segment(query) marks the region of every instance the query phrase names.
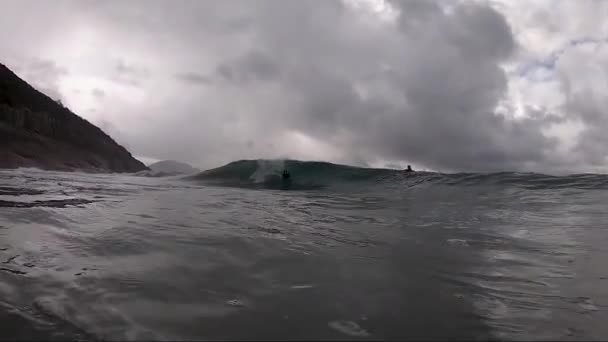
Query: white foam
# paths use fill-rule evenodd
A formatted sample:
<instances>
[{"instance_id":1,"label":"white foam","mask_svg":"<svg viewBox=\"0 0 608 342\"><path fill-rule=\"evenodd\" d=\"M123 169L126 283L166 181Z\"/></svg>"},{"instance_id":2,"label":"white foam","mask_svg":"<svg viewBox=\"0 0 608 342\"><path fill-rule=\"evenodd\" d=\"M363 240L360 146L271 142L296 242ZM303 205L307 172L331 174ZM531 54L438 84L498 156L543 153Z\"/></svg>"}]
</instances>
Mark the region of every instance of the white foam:
<instances>
[{"instance_id":1,"label":"white foam","mask_svg":"<svg viewBox=\"0 0 608 342\"><path fill-rule=\"evenodd\" d=\"M313 288L316 286L309 284L305 284L301 285L294 285L289 288L293 289L306 289Z\"/></svg>"},{"instance_id":2,"label":"white foam","mask_svg":"<svg viewBox=\"0 0 608 342\"><path fill-rule=\"evenodd\" d=\"M330 327L342 333L350 336L359 337L367 337L371 335L356 323L352 321L347 321L341 320L339 321L333 321L328 323L329 327Z\"/></svg>"},{"instance_id":3,"label":"white foam","mask_svg":"<svg viewBox=\"0 0 608 342\"><path fill-rule=\"evenodd\" d=\"M227 304L231 306L238 307L243 307L244 305L244 304L241 300L237 299L234 299L227 301Z\"/></svg>"},{"instance_id":4,"label":"white foam","mask_svg":"<svg viewBox=\"0 0 608 342\"><path fill-rule=\"evenodd\" d=\"M281 159L282 160L257 160L257 169L250 177L251 180L256 183L260 183L265 181L266 177L275 174L277 175L281 173L285 167L285 160Z\"/></svg>"},{"instance_id":5,"label":"white foam","mask_svg":"<svg viewBox=\"0 0 608 342\"><path fill-rule=\"evenodd\" d=\"M452 245L456 245L466 247L470 246L469 245L467 241L468 240L460 239L448 239L447 242Z\"/></svg>"},{"instance_id":6,"label":"white foam","mask_svg":"<svg viewBox=\"0 0 608 342\"><path fill-rule=\"evenodd\" d=\"M580 306L578 307L580 307L586 311L597 311L599 310L597 306L594 305L593 301L589 298L581 298L581 302L577 304Z\"/></svg>"}]
</instances>

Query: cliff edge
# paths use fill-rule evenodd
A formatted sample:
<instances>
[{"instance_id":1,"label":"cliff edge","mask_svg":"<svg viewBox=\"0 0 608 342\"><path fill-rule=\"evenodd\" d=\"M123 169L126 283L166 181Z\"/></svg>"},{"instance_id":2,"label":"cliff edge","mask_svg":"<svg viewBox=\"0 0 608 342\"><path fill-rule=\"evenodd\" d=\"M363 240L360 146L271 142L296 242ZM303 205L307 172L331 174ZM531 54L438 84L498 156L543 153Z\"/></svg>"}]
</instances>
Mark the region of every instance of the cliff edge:
<instances>
[{"instance_id":1,"label":"cliff edge","mask_svg":"<svg viewBox=\"0 0 608 342\"><path fill-rule=\"evenodd\" d=\"M128 151L100 129L42 93L35 89L5 66L0 63L0 168L34 167L43 169L68 171L81 170L99 172L134 172L148 169L145 165L133 157Z\"/></svg>"}]
</instances>

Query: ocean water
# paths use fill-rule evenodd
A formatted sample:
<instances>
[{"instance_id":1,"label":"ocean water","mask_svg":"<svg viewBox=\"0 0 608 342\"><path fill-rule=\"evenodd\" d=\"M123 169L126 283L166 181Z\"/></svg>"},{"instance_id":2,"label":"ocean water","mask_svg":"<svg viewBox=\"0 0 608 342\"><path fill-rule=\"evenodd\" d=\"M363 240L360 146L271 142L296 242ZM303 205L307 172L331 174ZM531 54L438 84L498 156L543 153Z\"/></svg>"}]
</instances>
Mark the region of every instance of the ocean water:
<instances>
[{"instance_id":1,"label":"ocean water","mask_svg":"<svg viewBox=\"0 0 608 342\"><path fill-rule=\"evenodd\" d=\"M469 174L406 173L399 171L362 169L319 163L260 161L242 161L192 177L146 177L50 172L28 169L0 170L0 339L97 340L315 339L348 340L414 339L601 340L608 339L608 231L608 176L578 175L559 177L517 173ZM283 181L277 174L285 166L291 171L291 180Z\"/></svg>"}]
</instances>

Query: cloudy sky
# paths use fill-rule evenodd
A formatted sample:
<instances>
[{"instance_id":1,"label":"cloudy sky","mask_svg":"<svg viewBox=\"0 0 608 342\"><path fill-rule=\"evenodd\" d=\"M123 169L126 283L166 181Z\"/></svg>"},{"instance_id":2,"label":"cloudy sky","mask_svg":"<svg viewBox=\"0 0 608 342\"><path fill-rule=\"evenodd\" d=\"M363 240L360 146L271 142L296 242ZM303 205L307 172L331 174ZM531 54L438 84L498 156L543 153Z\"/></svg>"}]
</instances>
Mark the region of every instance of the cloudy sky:
<instances>
[{"instance_id":1,"label":"cloudy sky","mask_svg":"<svg viewBox=\"0 0 608 342\"><path fill-rule=\"evenodd\" d=\"M289 158L330 161L358 165L399 167L409 163L418 168L445 171L485 171L510 170L552 172L608 172L608 0L481 1L437 0L384 1L380 0L83 0L68 1L0 0L0 62L53 98L60 99L75 112L99 126L141 159L177 159L205 168L244 158Z\"/></svg>"}]
</instances>

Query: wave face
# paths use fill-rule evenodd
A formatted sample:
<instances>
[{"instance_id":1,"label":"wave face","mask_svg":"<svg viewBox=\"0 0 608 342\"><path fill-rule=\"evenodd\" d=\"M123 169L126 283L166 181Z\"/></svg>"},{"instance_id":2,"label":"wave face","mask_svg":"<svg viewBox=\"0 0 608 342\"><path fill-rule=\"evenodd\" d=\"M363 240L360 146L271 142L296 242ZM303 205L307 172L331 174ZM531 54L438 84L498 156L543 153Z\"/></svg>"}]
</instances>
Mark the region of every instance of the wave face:
<instances>
[{"instance_id":1,"label":"wave face","mask_svg":"<svg viewBox=\"0 0 608 342\"><path fill-rule=\"evenodd\" d=\"M608 188L608 176L595 174L580 174L564 176L555 176L533 173L502 172L496 173L459 173L449 174L429 172L406 172L402 170L355 167L324 162L289 160L240 160L212 169L200 173L188 178L218 185L253 188L308 190L330 188L341 188L369 186L379 186L404 188L433 185L456 186L511 186L531 190L554 189L604 189ZM289 170L291 177L287 180L282 179L281 174L284 169Z\"/></svg>"},{"instance_id":2,"label":"wave face","mask_svg":"<svg viewBox=\"0 0 608 342\"><path fill-rule=\"evenodd\" d=\"M221 167L202 172L192 178L196 179L231 186L267 188L302 189L318 189L349 182L357 182L373 180L383 175L388 175L395 171L383 169L360 168L323 162L317 162L290 160L242 160L233 162ZM288 170L292 176L287 180L283 180L281 176L282 170Z\"/></svg>"}]
</instances>

